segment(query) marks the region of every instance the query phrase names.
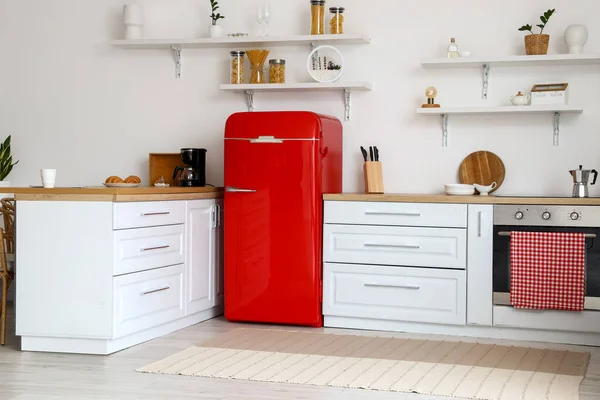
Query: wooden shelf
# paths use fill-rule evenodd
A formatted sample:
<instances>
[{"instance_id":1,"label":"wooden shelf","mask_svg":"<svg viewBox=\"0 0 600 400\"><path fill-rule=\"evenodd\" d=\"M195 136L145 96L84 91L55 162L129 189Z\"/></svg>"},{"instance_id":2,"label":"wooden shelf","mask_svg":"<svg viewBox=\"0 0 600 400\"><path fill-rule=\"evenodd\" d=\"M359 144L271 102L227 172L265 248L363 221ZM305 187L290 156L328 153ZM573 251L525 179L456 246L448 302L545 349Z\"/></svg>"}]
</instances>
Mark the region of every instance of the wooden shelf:
<instances>
[{"instance_id":1,"label":"wooden shelf","mask_svg":"<svg viewBox=\"0 0 600 400\"><path fill-rule=\"evenodd\" d=\"M351 94L355 91L373 91L373 85L366 82L338 82L334 83L297 83L275 84L223 84L220 86L221 90L240 93L245 93L248 107L248 111L255 111L254 100L254 96L255 92L287 92L310 91L338 91L344 94L345 112L345 121L349 121L351 117Z\"/></svg>"},{"instance_id":2,"label":"wooden shelf","mask_svg":"<svg viewBox=\"0 0 600 400\"><path fill-rule=\"evenodd\" d=\"M586 55L557 54L551 55L528 56L524 55L518 56L494 57L468 57L452 59L445 58L441 58L422 60L421 64L424 68L433 69L466 68L480 68L484 65L492 67L545 66L574 65L587 65L600 64L600 55Z\"/></svg>"},{"instance_id":3,"label":"wooden shelf","mask_svg":"<svg viewBox=\"0 0 600 400\"><path fill-rule=\"evenodd\" d=\"M329 44L334 45L368 44L372 41L369 36L362 34L342 34L340 35L292 35L284 36L229 38L228 37L218 38L184 39L150 39L128 40L115 40L111 42L112 45L118 47L126 49L168 49L175 48L180 50L187 49L238 48L242 49L251 46L266 46L270 47L281 46L301 46Z\"/></svg>"},{"instance_id":4,"label":"wooden shelf","mask_svg":"<svg viewBox=\"0 0 600 400\"><path fill-rule=\"evenodd\" d=\"M557 113L582 113L584 108L566 105L568 106L510 106L488 107L451 107L429 108L418 108L416 113L424 115L454 115L461 114L465 115L478 114L526 114Z\"/></svg>"},{"instance_id":5,"label":"wooden shelf","mask_svg":"<svg viewBox=\"0 0 600 400\"><path fill-rule=\"evenodd\" d=\"M496 114L503 115L510 114L514 115L523 114L552 114L554 117L554 123L553 140L554 146L558 146L559 142L560 126L560 118L563 113L572 114L582 114L584 108L566 105L567 106L509 106L487 107L451 107L429 108L417 108L417 115L442 116L442 144L445 148L448 144L448 123L450 115L485 115Z\"/></svg>"}]
</instances>

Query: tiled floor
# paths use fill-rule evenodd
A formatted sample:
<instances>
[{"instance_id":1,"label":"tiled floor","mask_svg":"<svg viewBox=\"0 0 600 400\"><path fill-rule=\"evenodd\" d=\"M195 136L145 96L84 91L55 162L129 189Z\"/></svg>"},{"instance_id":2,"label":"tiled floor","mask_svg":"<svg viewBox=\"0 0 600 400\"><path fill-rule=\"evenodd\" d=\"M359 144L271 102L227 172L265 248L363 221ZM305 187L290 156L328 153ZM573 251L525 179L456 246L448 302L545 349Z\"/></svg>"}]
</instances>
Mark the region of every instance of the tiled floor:
<instances>
[{"instance_id":1,"label":"tiled floor","mask_svg":"<svg viewBox=\"0 0 600 400\"><path fill-rule=\"evenodd\" d=\"M280 400L294 399L311 400L321 399L325 400L442 400L438 397L348 389L276 384L268 384L239 381L135 373L135 369L216 336L241 325L228 323L220 318L215 319L109 356L90 356L32 353L26 353L18 351L18 340L14 335L14 315L11 311L9 315L9 334L7 346L0 348L0 400L40 400L125 399L156 400L160 399L245 400L257 399ZM586 378L581 387L581 400L600 400L600 348L548 345L536 343L514 342L521 346L566 348L592 352L592 356ZM458 340L462 338L378 332L352 331L352 334L402 337L429 337L437 339ZM509 343L505 341L479 340L490 343ZM326 332L341 332L334 329L325 329Z\"/></svg>"}]
</instances>

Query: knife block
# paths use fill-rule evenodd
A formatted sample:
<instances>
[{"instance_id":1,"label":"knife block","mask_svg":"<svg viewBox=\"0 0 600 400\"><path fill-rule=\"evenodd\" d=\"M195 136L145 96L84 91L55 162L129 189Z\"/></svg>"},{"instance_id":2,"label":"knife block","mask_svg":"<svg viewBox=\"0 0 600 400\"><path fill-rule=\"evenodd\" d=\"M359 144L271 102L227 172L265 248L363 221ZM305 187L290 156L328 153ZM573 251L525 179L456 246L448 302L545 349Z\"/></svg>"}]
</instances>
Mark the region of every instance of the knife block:
<instances>
[{"instance_id":1,"label":"knife block","mask_svg":"<svg viewBox=\"0 0 600 400\"><path fill-rule=\"evenodd\" d=\"M365 192L371 194L383 194L384 190L382 170L382 163L378 161L368 161L364 163L364 166Z\"/></svg>"}]
</instances>

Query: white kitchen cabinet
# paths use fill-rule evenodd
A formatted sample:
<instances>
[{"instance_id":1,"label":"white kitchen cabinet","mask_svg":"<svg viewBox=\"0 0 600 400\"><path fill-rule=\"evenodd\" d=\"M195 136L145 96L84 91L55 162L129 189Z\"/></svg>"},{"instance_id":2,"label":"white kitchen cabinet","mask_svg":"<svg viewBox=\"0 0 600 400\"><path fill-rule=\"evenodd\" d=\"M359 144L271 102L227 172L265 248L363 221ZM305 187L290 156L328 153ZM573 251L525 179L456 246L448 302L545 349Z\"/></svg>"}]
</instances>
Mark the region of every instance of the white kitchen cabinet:
<instances>
[{"instance_id":1,"label":"white kitchen cabinet","mask_svg":"<svg viewBox=\"0 0 600 400\"><path fill-rule=\"evenodd\" d=\"M492 326L493 322L493 211L493 205L469 205L468 210L467 257L468 261L467 276L467 324L474 325Z\"/></svg>"},{"instance_id":2,"label":"white kitchen cabinet","mask_svg":"<svg viewBox=\"0 0 600 400\"><path fill-rule=\"evenodd\" d=\"M187 276L186 301L186 316L210 309L220 303L219 298L222 294L220 289L222 280L221 231L220 224L222 220L221 215L221 206L214 200L199 200L195 201L186 201L186 220L186 272Z\"/></svg>"},{"instance_id":3,"label":"white kitchen cabinet","mask_svg":"<svg viewBox=\"0 0 600 400\"><path fill-rule=\"evenodd\" d=\"M192 325L222 314L222 278L221 201L213 199L117 203L112 201L72 201L18 200L17 239L16 255L19 262L19 277L17 283L16 333L21 337L21 350L67 353L109 354Z\"/></svg>"}]
</instances>

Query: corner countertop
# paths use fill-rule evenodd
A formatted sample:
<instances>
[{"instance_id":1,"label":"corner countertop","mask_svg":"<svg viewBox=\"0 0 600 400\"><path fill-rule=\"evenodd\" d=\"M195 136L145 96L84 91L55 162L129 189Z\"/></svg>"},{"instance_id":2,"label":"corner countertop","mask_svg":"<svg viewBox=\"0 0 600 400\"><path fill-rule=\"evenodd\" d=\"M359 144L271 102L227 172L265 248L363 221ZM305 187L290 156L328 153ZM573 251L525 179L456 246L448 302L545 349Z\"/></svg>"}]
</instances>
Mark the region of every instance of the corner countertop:
<instances>
[{"instance_id":1,"label":"corner countertop","mask_svg":"<svg viewBox=\"0 0 600 400\"><path fill-rule=\"evenodd\" d=\"M498 205L502 204L525 205L565 205L588 206L600 206L600 198L542 197L524 197L484 196L475 195L471 196L452 196L441 194L375 194L353 193L342 193L340 194L325 194L322 198L326 201L344 201L367 202L388 202L411 203L434 203L457 204L487 204Z\"/></svg>"},{"instance_id":2,"label":"corner countertop","mask_svg":"<svg viewBox=\"0 0 600 400\"><path fill-rule=\"evenodd\" d=\"M42 188L20 187L0 187L0 194L10 194L14 195L15 200L38 201L95 201L126 202L149 201L191 200L221 198L223 195L223 188L205 187L200 187L190 188L188 187L147 187L125 188L92 187L54 188L50 189Z\"/></svg>"}]
</instances>

